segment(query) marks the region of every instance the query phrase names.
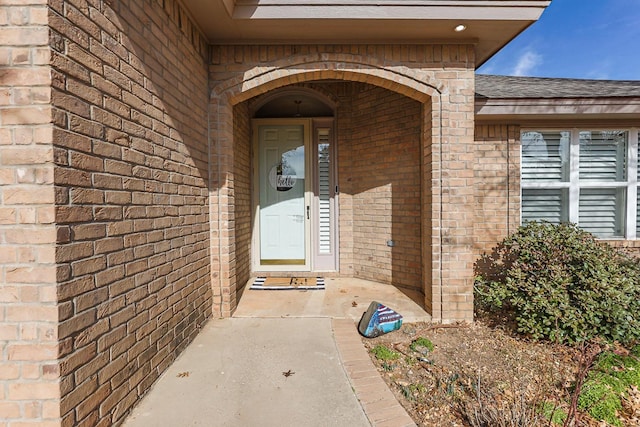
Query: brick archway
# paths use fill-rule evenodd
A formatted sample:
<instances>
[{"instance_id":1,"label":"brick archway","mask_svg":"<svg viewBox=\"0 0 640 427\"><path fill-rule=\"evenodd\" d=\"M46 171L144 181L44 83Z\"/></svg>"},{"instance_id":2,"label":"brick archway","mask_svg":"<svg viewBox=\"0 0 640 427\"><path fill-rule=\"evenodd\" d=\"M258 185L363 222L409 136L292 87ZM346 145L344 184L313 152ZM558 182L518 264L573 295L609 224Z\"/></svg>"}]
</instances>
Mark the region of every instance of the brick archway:
<instances>
[{"instance_id":1,"label":"brick archway","mask_svg":"<svg viewBox=\"0 0 640 427\"><path fill-rule=\"evenodd\" d=\"M233 105L279 87L311 80L335 79L367 82L399 93L421 102L426 102L428 97L436 97L447 88L430 73L424 70L409 67L399 62L382 61L379 57L339 53L314 53L316 54L297 55L272 61L266 66L262 64L252 64L245 70L230 78L220 81L212 87L211 99L227 96Z\"/></svg>"},{"instance_id":2,"label":"brick archway","mask_svg":"<svg viewBox=\"0 0 640 427\"><path fill-rule=\"evenodd\" d=\"M453 135L462 129L471 142L473 135L473 97L451 99L451 88L473 88L473 70L466 69L453 73L437 67L400 61L388 61L379 56L349 54L321 51L262 61L259 52L253 52L250 47L234 46L222 47L226 56L233 55L245 59L234 71L212 68L210 106L210 183L211 253L214 312L221 316L230 316L236 308L236 289L235 241L232 228L234 224L234 148L233 107L246 100L289 85L322 80L334 80L362 82L381 87L420 102L422 106L421 140L422 144L422 180L423 276L422 285L425 295L425 305L435 320L450 320L443 316L444 295L443 284L449 274L443 263L451 257L457 259L468 255L467 274L472 277L472 249L470 241L460 242L451 238L443 245L449 231L443 228L444 213L450 211L443 196L443 190L448 194L445 162L454 161L448 154L450 144L443 144L443 137L451 136L458 140L460 135ZM451 128L451 113L465 110L451 104L464 104L469 111L470 118L465 115L463 127L456 122ZM472 225L469 214L464 220L456 219L456 233L472 236ZM452 310L451 320L468 319L471 308L468 304L463 315L457 307ZM463 294L471 294L471 282L467 282ZM472 170L470 157L468 169ZM467 302L470 297L466 296L462 299ZM459 293L459 285L454 292Z\"/></svg>"}]
</instances>

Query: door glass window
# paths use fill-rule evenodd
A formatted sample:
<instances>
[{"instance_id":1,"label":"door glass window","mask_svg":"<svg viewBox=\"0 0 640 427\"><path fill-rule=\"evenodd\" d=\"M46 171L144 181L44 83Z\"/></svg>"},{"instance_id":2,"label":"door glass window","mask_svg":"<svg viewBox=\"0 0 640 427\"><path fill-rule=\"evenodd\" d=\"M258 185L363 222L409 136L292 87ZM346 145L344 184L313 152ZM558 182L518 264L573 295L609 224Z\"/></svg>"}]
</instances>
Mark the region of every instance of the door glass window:
<instances>
[{"instance_id":1,"label":"door glass window","mask_svg":"<svg viewBox=\"0 0 640 427\"><path fill-rule=\"evenodd\" d=\"M259 127L259 163L260 197L259 201L260 217L260 259L262 265L279 264L306 264L305 243L305 162L304 125L266 125Z\"/></svg>"}]
</instances>

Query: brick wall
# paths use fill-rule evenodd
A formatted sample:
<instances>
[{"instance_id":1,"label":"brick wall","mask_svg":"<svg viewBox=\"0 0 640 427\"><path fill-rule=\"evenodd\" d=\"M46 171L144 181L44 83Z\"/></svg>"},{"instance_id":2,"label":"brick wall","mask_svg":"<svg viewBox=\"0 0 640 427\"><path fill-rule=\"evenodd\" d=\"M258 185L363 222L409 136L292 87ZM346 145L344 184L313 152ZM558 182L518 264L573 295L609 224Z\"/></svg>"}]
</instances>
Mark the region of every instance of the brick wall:
<instances>
[{"instance_id":1,"label":"brick wall","mask_svg":"<svg viewBox=\"0 0 640 427\"><path fill-rule=\"evenodd\" d=\"M341 193L339 196L339 212L338 225L339 237L340 275L348 277L353 277L354 273L354 268L355 252L353 234L354 236L354 226L353 215L354 203L353 190L348 190L350 184L347 180L342 178L340 171L348 169L352 161L351 157L346 155L350 153L349 149L343 149L340 145L348 146L351 135L352 122L353 114L347 114L351 109L351 95L353 92L353 84L349 83L342 83L336 88L337 104L336 135L338 164L338 182Z\"/></svg>"},{"instance_id":2,"label":"brick wall","mask_svg":"<svg viewBox=\"0 0 640 427\"><path fill-rule=\"evenodd\" d=\"M494 246L508 235L516 231L520 224L520 171L521 151L520 134L521 130L519 125L494 124L479 123L475 127L475 143L478 155L474 167L476 181L475 192L475 201L477 208L474 217L474 255L479 261L482 254L490 252ZM640 240L602 240L626 253L636 256L640 255ZM477 269L482 269L484 265L480 262L475 264Z\"/></svg>"},{"instance_id":3,"label":"brick wall","mask_svg":"<svg viewBox=\"0 0 640 427\"><path fill-rule=\"evenodd\" d=\"M234 212L234 224L231 228L235 234L235 274L237 278L238 288L244 286L250 278L251 272L251 248L252 202L251 198L252 190L252 160L250 118L248 104L244 102L234 107L234 151L235 155L234 170L235 184L234 193L235 197Z\"/></svg>"},{"instance_id":4,"label":"brick wall","mask_svg":"<svg viewBox=\"0 0 640 427\"><path fill-rule=\"evenodd\" d=\"M203 42L177 1L142 0L114 2L51 1L50 16L53 75L55 192L58 247L56 251L60 324L59 328L63 425L110 425L119 421L185 347L211 315L208 220L207 105L207 79Z\"/></svg>"},{"instance_id":5,"label":"brick wall","mask_svg":"<svg viewBox=\"0 0 640 427\"><path fill-rule=\"evenodd\" d=\"M362 83L347 83L348 91L341 100L337 120L339 125L338 158L341 220L353 224L341 231L340 240L342 245L347 242L353 253L341 260L342 269L352 272L352 276L422 291L421 249L420 162L421 105L416 101L385 89ZM390 248L387 244L387 240L393 240L396 245ZM352 264L345 262L352 256ZM349 117L343 124L342 117Z\"/></svg>"},{"instance_id":6,"label":"brick wall","mask_svg":"<svg viewBox=\"0 0 640 427\"><path fill-rule=\"evenodd\" d=\"M422 138L423 142L421 150L422 183L421 192L422 225L421 230L422 240L421 244L423 257L422 260L422 281L425 285L423 289L424 295L425 309L430 313L435 313L434 308L439 305L434 299L434 284L433 276L438 273L433 270L434 257L434 253L439 245L439 239L434 238L438 235L438 231L435 226L437 218L432 214L434 202L433 188L438 182L434 173L433 160L433 145L434 133L432 128L434 125L432 120L426 119L433 117L433 106L429 104L423 104L422 109Z\"/></svg>"},{"instance_id":7,"label":"brick wall","mask_svg":"<svg viewBox=\"0 0 640 427\"><path fill-rule=\"evenodd\" d=\"M50 97L50 76L46 1L29 1L5 0L0 3L0 356L0 426L11 426L34 422L45 427L59 425L59 410L60 390L57 358L59 350L57 324L55 248L53 161Z\"/></svg>"},{"instance_id":8,"label":"brick wall","mask_svg":"<svg viewBox=\"0 0 640 427\"><path fill-rule=\"evenodd\" d=\"M515 231L519 225L520 211L520 188L519 184L520 170L520 126L493 124L478 124L475 129L475 143L478 154L474 166L474 172L476 180L475 190L474 241L474 257L479 258L481 254L488 252L500 241L509 234Z\"/></svg>"}]
</instances>

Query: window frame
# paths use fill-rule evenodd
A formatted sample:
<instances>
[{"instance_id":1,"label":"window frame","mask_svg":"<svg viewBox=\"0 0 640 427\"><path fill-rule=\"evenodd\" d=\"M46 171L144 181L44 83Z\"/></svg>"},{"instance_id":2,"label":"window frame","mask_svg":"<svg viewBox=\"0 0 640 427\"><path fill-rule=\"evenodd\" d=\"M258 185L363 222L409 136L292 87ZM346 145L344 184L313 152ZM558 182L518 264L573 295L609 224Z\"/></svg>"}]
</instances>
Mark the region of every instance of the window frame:
<instances>
[{"instance_id":1,"label":"window frame","mask_svg":"<svg viewBox=\"0 0 640 427\"><path fill-rule=\"evenodd\" d=\"M638 174L639 168L638 164L639 128L626 126L604 127L585 127L524 127L520 129L520 224L522 224L522 200L523 190L532 189L568 189L568 195L567 208L569 221L579 225L579 203L580 189L598 189L619 188L626 189L625 195L624 220L622 225L623 231L622 236L597 237L602 240L637 240L638 194ZM605 181L585 180L581 182L579 174L580 166L580 132L590 131L588 132L614 131L627 132L626 173L626 181ZM527 182L522 177L523 163L523 151L524 147L522 143L523 135L528 132L570 132L570 137L568 150L569 166L569 181Z\"/></svg>"}]
</instances>

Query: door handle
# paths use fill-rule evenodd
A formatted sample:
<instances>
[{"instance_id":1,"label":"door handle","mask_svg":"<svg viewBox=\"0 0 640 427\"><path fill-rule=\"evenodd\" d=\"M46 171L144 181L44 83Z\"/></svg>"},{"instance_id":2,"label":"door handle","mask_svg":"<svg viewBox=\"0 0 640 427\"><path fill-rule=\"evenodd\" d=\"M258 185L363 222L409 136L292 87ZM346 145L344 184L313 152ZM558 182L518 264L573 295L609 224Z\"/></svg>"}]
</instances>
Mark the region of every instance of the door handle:
<instances>
[{"instance_id":1,"label":"door handle","mask_svg":"<svg viewBox=\"0 0 640 427\"><path fill-rule=\"evenodd\" d=\"M310 219L310 206L306 206L307 219Z\"/></svg>"}]
</instances>

